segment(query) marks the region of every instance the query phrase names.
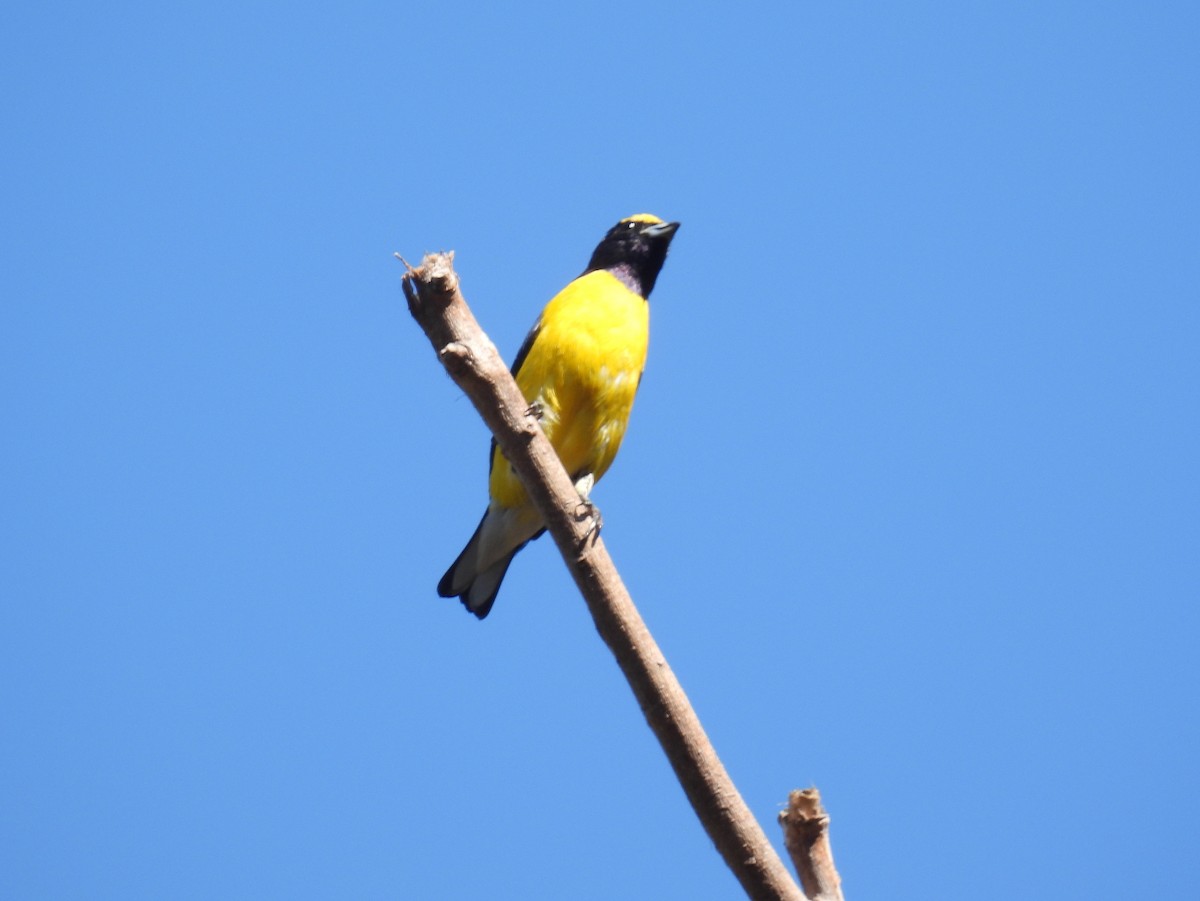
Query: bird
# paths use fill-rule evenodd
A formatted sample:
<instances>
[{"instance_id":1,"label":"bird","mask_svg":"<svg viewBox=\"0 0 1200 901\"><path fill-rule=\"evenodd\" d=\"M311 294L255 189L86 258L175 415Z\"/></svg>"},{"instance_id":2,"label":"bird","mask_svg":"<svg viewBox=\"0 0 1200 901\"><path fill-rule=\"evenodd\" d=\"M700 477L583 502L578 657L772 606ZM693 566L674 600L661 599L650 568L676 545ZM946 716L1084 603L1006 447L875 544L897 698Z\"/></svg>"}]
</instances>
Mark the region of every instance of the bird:
<instances>
[{"instance_id":1,"label":"bird","mask_svg":"<svg viewBox=\"0 0 1200 901\"><path fill-rule=\"evenodd\" d=\"M622 441L646 361L649 320L648 301L679 225L642 212L619 221L599 242L583 272L549 301L519 349L511 370L518 386L570 476L583 503L589 505L591 488L609 469ZM493 439L489 455L489 504L474 534L436 587L439 596L459 599L480 621L489 614L513 557L529 542L545 532L544 524L512 467Z\"/></svg>"}]
</instances>

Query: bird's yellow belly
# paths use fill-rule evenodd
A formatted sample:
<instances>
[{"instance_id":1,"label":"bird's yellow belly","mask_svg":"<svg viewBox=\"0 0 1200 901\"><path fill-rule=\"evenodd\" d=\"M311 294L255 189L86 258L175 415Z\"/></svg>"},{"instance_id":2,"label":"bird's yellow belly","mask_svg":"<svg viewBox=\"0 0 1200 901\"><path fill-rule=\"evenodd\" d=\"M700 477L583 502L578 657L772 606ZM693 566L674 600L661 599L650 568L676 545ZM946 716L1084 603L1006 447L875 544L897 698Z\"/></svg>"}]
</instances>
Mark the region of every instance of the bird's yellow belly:
<instances>
[{"instance_id":1,"label":"bird's yellow belly","mask_svg":"<svg viewBox=\"0 0 1200 901\"><path fill-rule=\"evenodd\" d=\"M648 341L648 310L646 302L606 272L595 272L576 280L546 306L538 335L516 377L525 398L541 410L541 425L573 480L591 474L597 481L609 468L622 441L644 364ZM526 504L524 488L497 449L489 484L493 501L507 508Z\"/></svg>"}]
</instances>

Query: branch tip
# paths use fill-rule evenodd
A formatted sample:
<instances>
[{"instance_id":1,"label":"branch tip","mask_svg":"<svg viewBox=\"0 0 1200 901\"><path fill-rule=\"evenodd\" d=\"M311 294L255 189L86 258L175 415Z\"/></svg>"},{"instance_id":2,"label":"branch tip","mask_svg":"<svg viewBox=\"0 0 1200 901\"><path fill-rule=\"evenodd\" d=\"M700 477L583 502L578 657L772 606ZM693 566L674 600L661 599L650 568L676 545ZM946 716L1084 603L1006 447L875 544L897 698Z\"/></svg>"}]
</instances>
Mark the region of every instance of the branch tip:
<instances>
[{"instance_id":1,"label":"branch tip","mask_svg":"<svg viewBox=\"0 0 1200 901\"><path fill-rule=\"evenodd\" d=\"M833 861L828 832L830 817L822 805L819 790L812 788L792 791L789 795L787 808L779 814L778 820L783 826L785 845L792 859L806 897L815 901L842 901L841 882Z\"/></svg>"},{"instance_id":2,"label":"branch tip","mask_svg":"<svg viewBox=\"0 0 1200 901\"><path fill-rule=\"evenodd\" d=\"M453 251L434 254L428 254L424 257L421 267L426 281L440 293L452 293L458 286L458 277L453 266Z\"/></svg>"}]
</instances>

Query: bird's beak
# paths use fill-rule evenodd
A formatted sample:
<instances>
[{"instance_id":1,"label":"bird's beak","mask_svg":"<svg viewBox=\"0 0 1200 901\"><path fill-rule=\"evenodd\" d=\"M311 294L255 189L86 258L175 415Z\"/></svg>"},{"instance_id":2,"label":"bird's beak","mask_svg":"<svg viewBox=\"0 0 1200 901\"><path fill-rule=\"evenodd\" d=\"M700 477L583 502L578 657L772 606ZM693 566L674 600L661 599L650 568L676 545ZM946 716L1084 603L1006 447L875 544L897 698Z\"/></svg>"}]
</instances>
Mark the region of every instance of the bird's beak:
<instances>
[{"instance_id":1,"label":"bird's beak","mask_svg":"<svg viewBox=\"0 0 1200 901\"><path fill-rule=\"evenodd\" d=\"M645 229L644 234L654 238L663 238L670 239L680 226L680 222L666 222L652 225Z\"/></svg>"}]
</instances>

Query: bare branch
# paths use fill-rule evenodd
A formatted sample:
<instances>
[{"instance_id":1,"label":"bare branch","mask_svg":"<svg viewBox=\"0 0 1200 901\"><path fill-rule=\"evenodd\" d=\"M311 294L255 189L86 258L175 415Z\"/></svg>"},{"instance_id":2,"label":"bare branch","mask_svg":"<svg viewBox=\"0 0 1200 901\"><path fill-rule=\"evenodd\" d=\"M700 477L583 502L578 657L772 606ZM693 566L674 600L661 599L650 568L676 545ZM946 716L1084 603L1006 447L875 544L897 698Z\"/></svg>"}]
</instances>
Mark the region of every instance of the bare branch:
<instances>
[{"instance_id":1,"label":"bare branch","mask_svg":"<svg viewBox=\"0 0 1200 901\"><path fill-rule=\"evenodd\" d=\"M840 878L834 865L828 834L829 817L821 803L819 791L815 788L791 791L787 809L779 814L779 819L784 828L785 844L799 876L805 894L809 901L842 901Z\"/></svg>"},{"instance_id":2,"label":"bare branch","mask_svg":"<svg viewBox=\"0 0 1200 901\"><path fill-rule=\"evenodd\" d=\"M410 309L453 379L472 401L527 488L586 601L600 635L612 651L703 826L750 898L801 901L803 896L725 771L687 698L638 613L589 517L578 518L579 496L490 339L480 329L460 293L450 254L433 254L405 274L402 284Z\"/></svg>"}]
</instances>

